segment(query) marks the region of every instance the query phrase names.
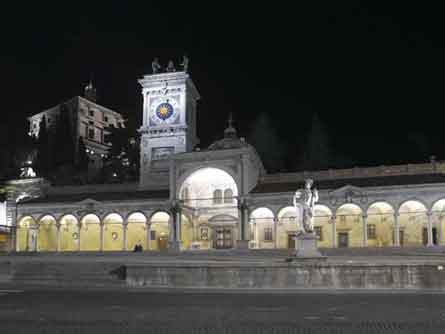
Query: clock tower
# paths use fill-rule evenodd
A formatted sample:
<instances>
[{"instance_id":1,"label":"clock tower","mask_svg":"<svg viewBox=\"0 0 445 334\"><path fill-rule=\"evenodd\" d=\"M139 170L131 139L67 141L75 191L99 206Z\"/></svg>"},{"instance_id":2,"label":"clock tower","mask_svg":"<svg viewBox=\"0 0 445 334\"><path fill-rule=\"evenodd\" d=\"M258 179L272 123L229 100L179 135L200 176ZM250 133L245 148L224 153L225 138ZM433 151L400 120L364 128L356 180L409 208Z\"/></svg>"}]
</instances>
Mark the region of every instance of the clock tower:
<instances>
[{"instance_id":1,"label":"clock tower","mask_svg":"<svg viewBox=\"0 0 445 334\"><path fill-rule=\"evenodd\" d=\"M144 76L139 82L142 87L143 103L143 116L142 125L139 130L141 134L140 155L140 184L141 188L168 186L169 168L169 156L172 154L191 151L199 141L196 132L196 104L200 96L188 73L181 71L177 72L158 73Z\"/></svg>"}]
</instances>

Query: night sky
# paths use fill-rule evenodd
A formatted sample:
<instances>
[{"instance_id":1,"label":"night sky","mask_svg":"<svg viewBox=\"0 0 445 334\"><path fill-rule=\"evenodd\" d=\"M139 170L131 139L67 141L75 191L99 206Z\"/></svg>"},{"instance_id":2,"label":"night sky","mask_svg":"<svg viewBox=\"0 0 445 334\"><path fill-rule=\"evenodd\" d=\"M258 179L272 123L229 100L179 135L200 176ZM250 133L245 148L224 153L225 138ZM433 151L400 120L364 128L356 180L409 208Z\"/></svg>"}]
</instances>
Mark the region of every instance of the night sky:
<instances>
[{"instance_id":1,"label":"night sky","mask_svg":"<svg viewBox=\"0 0 445 334\"><path fill-rule=\"evenodd\" d=\"M151 61L157 55L164 65L170 58L178 63L185 51L190 55L192 77L202 96L198 111L198 133L203 148L222 135L229 112L233 112L239 135L249 138L257 117L265 112L270 120L270 128L278 135L279 144L289 156L299 156L314 112L326 127L334 156L341 156L346 163L337 163L338 167L360 166L428 161L431 154L445 160L444 101L443 94L445 83L445 25L442 8L416 2L410 7L405 1L398 4L334 1L287 4L266 2L243 8L241 0L236 3L209 1L197 6L186 0L175 4L165 1L145 1L132 5L122 1L108 1L101 4L59 2L59 6L38 4L30 5L19 3L4 8L0 27L2 32L1 51L2 131L21 131L19 125L24 118L81 93L92 73L98 92L99 103L118 111L138 126L142 115L142 98L137 79L151 72Z\"/></svg>"}]
</instances>

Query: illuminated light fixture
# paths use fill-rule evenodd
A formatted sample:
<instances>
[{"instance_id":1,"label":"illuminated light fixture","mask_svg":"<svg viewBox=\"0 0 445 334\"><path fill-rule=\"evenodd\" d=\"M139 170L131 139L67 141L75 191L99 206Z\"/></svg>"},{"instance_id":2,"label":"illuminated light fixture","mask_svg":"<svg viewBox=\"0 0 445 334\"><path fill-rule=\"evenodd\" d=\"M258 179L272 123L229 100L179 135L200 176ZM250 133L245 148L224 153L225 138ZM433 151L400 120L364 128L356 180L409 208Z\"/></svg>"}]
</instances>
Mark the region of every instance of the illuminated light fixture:
<instances>
[{"instance_id":1,"label":"illuminated light fixture","mask_svg":"<svg viewBox=\"0 0 445 334\"><path fill-rule=\"evenodd\" d=\"M113 177L117 177L117 173L113 173Z\"/></svg>"},{"instance_id":2,"label":"illuminated light fixture","mask_svg":"<svg viewBox=\"0 0 445 334\"><path fill-rule=\"evenodd\" d=\"M84 150L88 153L89 153L89 149Z\"/></svg>"}]
</instances>

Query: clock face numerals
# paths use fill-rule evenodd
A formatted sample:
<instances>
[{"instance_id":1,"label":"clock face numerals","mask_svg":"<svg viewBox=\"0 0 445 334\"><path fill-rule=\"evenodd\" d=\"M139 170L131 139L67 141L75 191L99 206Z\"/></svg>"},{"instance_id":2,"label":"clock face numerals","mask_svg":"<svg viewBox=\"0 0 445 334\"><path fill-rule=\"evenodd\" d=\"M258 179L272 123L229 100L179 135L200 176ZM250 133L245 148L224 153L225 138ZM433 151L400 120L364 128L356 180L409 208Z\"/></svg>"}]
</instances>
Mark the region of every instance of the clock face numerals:
<instances>
[{"instance_id":1,"label":"clock face numerals","mask_svg":"<svg viewBox=\"0 0 445 334\"><path fill-rule=\"evenodd\" d=\"M175 122L178 117L179 108L178 97L169 97L167 98L161 97L155 98L150 101L150 123L153 125L171 124Z\"/></svg>"}]
</instances>

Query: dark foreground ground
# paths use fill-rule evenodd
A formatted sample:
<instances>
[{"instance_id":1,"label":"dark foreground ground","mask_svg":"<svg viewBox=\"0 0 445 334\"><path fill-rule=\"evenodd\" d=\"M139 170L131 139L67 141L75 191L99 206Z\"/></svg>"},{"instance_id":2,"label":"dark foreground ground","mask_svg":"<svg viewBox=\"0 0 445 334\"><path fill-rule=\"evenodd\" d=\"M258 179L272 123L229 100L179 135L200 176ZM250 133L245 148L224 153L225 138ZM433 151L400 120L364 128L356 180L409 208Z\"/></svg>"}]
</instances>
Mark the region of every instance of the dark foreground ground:
<instances>
[{"instance_id":1,"label":"dark foreground ground","mask_svg":"<svg viewBox=\"0 0 445 334\"><path fill-rule=\"evenodd\" d=\"M314 293L277 294L231 293L211 294L166 292L160 293L131 290L108 291L24 290L0 290L0 334L11 334L30 333L34 334L79 333L111 334L118 333L192 333L206 334L221 333L225 334L238 333L306 333L445 333L445 294L405 293L383 293L385 292L347 294L318 292Z\"/></svg>"}]
</instances>

